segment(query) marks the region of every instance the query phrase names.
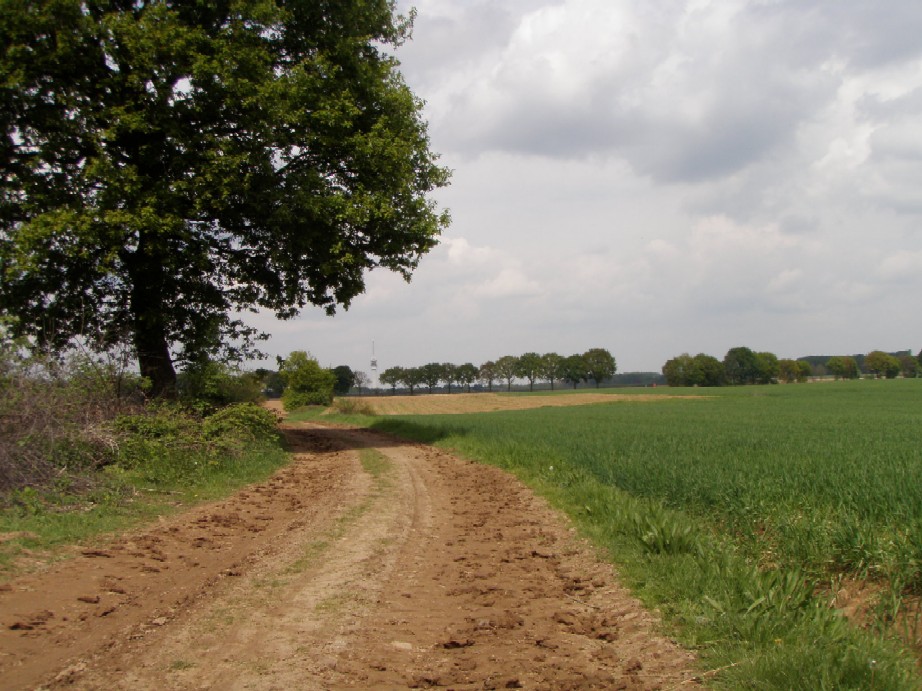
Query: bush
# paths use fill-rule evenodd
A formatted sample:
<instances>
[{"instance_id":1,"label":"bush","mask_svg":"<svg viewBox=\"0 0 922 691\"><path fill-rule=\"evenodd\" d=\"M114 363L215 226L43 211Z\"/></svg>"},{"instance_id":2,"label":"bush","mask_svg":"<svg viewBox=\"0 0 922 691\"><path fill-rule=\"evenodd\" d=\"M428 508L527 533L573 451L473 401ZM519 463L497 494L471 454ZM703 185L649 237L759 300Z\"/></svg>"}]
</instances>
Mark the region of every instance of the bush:
<instances>
[{"instance_id":1,"label":"bush","mask_svg":"<svg viewBox=\"0 0 922 691\"><path fill-rule=\"evenodd\" d=\"M280 369L286 383L286 389L282 396L282 400L286 410L292 410L310 405L321 405L326 406L332 403L334 386L336 382L336 377L331 371L321 368L316 359L304 351L293 351Z\"/></svg>"},{"instance_id":2,"label":"bush","mask_svg":"<svg viewBox=\"0 0 922 691\"><path fill-rule=\"evenodd\" d=\"M361 415L372 416L376 414L373 407L368 403L364 401L359 401L347 398L339 398L334 401L334 406L337 413L345 415Z\"/></svg>"},{"instance_id":3,"label":"bush","mask_svg":"<svg viewBox=\"0 0 922 691\"><path fill-rule=\"evenodd\" d=\"M115 461L117 442L108 423L121 411L137 407L141 402L140 379L127 375L116 365L78 354L61 360L44 357L23 357L8 347L0 349L0 493L7 494L27 487L38 489L91 484L91 472Z\"/></svg>"},{"instance_id":4,"label":"bush","mask_svg":"<svg viewBox=\"0 0 922 691\"><path fill-rule=\"evenodd\" d=\"M185 399L191 399L203 402L215 409L229 404L246 402L255 403L262 399L262 384L256 373L235 371L223 363L207 360L189 365L178 377L178 385L180 396Z\"/></svg>"},{"instance_id":5,"label":"bush","mask_svg":"<svg viewBox=\"0 0 922 691\"><path fill-rule=\"evenodd\" d=\"M257 442L275 441L278 437L278 416L270 410L252 403L240 403L223 408L204 420L203 431L206 438L211 439L218 439L229 436L234 436Z\"/></svg>"}]
</instances>

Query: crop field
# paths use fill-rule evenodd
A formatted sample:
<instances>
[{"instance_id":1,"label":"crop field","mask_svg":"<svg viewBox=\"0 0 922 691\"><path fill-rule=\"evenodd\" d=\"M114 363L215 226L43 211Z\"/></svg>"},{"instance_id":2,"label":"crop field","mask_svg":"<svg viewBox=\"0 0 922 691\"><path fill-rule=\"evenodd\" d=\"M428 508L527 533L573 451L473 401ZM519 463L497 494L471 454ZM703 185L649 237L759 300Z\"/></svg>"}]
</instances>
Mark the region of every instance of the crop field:
<instances>
[{"instance_id":1,"label":"crop field","mask_svg":"<svg viewBox=\"0 0 922 691\"><path fill-rule=\"evenodd\" d=\"M454 415L411 415L376 419L375 427L443 445L461 454L513 470L571 515L584 532L605 549L641 595L662 611L687 642L712 652L712 664L734 668L718 676L732 686L746 675L801 686L803 669L824 669L813 688L918 687L918 678L908 671L920 648L919 597L922 593L922 379L731 388L712 390L646 390L663 399ZM817 640L838 640L823 654ZM841 612L848 612L854 624L844 627Z\"/></svg>"}]
</instances>

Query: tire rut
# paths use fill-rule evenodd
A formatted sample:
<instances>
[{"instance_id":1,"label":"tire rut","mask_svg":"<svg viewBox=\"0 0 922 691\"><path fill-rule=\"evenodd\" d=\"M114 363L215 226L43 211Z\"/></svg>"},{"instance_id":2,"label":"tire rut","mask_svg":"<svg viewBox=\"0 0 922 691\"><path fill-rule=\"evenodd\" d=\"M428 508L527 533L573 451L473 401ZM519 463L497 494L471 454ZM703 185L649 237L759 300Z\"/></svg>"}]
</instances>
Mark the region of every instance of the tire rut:
<instances>
[{"instance_id":1,"label":"tire rut","mask_svg":"<svg viewBox=\"0 0 922 691\"><path fill-rule=\"evenodd\" d=\"M273 478L221 502L168 519L148 531L119 538L95 550L108 556L83 555L44 574L20 579L0 594L1 645L0 678L4 687L69 686L74 688L381 689L417 688L654 689L696 685L693 655L655 633L655 619L616 582L613 573L555 512L511 476L494 468L467 462L427 446L401 442L371 431L289 424L284 430L298 456ZM127 599L103 616L114 588L119 588ZM83 602L78 595L107 589L96 603ZM190 552L211 557L193 568ZM38 622L32 629L13 629L15 621ZM95 616L73 616L89 606Z\"/></svg>"}]
</instances>

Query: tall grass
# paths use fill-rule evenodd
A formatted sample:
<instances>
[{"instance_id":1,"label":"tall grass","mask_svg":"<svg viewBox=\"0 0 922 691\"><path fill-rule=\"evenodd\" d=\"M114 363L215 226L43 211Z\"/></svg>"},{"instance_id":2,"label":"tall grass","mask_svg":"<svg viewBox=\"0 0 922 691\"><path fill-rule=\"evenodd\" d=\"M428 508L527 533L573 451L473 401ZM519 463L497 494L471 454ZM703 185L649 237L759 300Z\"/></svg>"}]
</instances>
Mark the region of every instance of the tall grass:
<instances>
[{"instance_id":1,"label":"tall grass","mask_svg":"<svg viewBox=\"0 0 922 691\"><path fill-rule=\"evenodd\" d=\"M870 579L892 596L884 618L899 619L900 599L922 592L922 457L918 445L922 414L922 381L897 380L725 389L705 399L681 399L456 416L422 416L378 421L378 428L431 441L516 472L568 511L587 533L608 549L643 597L660 608L685 641L700 647L707 664L724 670L710 677L713 685L748 688L918 688L910 660L884 633L859 631L830 608L825 586L843 578Z\"/></svg>"}]
</instances>

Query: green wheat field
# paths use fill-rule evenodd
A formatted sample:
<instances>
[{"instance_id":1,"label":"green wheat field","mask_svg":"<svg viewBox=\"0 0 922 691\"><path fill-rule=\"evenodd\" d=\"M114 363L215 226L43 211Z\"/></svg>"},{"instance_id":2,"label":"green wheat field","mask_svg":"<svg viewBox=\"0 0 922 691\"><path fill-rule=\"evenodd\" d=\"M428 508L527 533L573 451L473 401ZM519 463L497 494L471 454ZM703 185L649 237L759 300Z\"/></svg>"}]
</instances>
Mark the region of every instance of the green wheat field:
<instances>
[{"instance_id":1,"label":"green wheat field","mask_svg":"<svg viewBox=\"0 0 922 691\"><path fill-rule=\"evenodd\" d=\"M583 534L594 541L640 598L662 615L666 629L701 655L703 683L716 688L892 689L922 688L917 668L922 638L919 603L922 592L922 380L855 381L715 389L646 389L670 395L661 399L492 413L365 418L362 423L401 436L434 443L464 456L511 470L573 518Z\"/></svg>"}]
</instances>

